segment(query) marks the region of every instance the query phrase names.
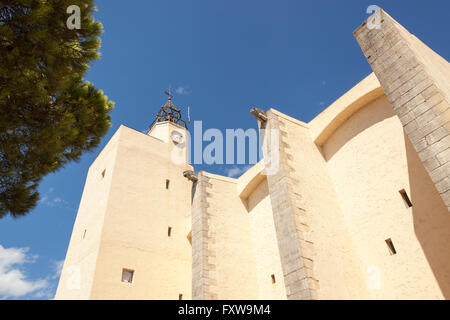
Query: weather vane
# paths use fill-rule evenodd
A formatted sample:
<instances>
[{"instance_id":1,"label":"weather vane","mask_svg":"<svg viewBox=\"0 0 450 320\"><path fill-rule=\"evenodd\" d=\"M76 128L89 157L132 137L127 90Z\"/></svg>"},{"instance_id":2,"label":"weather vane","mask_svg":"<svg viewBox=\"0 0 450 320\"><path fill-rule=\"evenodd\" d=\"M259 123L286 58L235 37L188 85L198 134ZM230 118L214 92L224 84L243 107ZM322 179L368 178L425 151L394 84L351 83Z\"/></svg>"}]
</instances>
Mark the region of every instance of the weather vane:
<instances>
[{"instance_id":1,"label":"weather vane","mask_svg":"<svg viewBox=\"0 0 450 320\"><path fill-rule=\"evenodd\" d=\"M172 96L171 91L171 87L169 84L169 88L168 91L165 91L165 94L168 95L168 99L171 100Z\"/></svg>"}]
</instances>

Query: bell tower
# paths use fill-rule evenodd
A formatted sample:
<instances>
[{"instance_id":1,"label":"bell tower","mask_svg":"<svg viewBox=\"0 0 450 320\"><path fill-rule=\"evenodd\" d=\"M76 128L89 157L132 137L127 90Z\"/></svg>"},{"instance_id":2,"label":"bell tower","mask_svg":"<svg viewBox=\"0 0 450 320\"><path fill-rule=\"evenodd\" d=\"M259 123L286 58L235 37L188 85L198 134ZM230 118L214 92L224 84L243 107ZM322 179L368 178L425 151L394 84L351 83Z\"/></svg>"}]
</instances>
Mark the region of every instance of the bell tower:
<instances>
[{"instance_id":1,"label":"bell tower","mask_svg":"<svg viewBox=\"0 0 450 320\"><path fill-rule=\"evenodd\" d=\"M55 299L191 299L191 272L192 250L188 236L191 230L191 183L183 177L183 172L192 168L187 162L187 133L186 124L181 117L181 111L173 105L171 92L169 88L167 103L162 107L151 126L149 133L145 134L122 125L90 166Z\"/></svg>"},{"instance_id":2,"label":"bell tower","mask_svg":"<svg viewBox=\"0 0 450 320\"><path fill-rule=\"evenodd\" d=\"M155 123L165 122L168 121L178 125L182 126L187 129L187 127L186 122L182 119L181 110L175 107L175 106L172 101L172 97L171 88L169 87L168 91L165 91L165 93L168 97L168 99L166 103L162 106L155 119L151 125L150 128L152 128Z\"/></svg>"},{"instance_id":3,"label":"bell tower","mask_svg":"<svg viewBox=\"0 0 450 320\"><path fill-rule=\"evenodd\" d=\"M161 107L154 120L150 126L148 135L161 140L167 143L171 143L175 146L171 151L170 159L175 163L188 163L189 159L189 145L190 137L187 128L187 123L182 119L181 109L179 109L173 104L171 90L169 86L169 90L165 92L168 96L167 102L163 105Z\"/></svg>"}]
</instances>

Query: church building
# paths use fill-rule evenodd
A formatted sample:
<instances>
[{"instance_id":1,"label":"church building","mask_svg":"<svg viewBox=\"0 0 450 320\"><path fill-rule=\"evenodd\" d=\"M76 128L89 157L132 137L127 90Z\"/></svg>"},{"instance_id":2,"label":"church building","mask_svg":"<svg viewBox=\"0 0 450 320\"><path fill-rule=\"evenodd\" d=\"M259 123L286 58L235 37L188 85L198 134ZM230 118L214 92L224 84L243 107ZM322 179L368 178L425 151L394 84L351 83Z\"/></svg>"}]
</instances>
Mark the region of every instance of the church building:
<instances>
[{"instance_id":1,"label":"church building","mask_svg":"<svg viewBox=\"0 0 450 320\"><path fill-rule=\"evenodd\" d=\"M116 132L92 164L89 170L55 299L385 299L450 299L450 67L448 62L433 51L380 9L353 32L373 72L306 124L275 109L264 110L255 108L246 116L254 116L265 144L263 159L237 178L196 171L187 161L188 130L170 94L147 135L122 125ZM268 171L275 158L278 169Z\"/></svg>"}]
</instances>

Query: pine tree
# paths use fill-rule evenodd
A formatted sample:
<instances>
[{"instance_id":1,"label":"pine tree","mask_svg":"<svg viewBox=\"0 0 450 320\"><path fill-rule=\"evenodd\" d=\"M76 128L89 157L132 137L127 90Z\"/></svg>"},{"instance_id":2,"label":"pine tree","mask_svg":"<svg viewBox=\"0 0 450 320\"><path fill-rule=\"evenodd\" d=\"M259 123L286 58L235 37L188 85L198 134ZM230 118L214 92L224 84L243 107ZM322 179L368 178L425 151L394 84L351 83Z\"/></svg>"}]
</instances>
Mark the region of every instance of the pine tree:
<instances>
[{"instance_id":1,"label":"pine tree","mask_svg":"<svg viewBox=\"0 0 450 320\"><path fill-rule=\"evenodd\" d=\"M91 62L99 57L100 37L102 25L92 17L95 8L92 0L0 0L0 218L10 213L14 217L25 215L36 206L39 196L37 187L44 176L61 168L69 162L79 160L83 152L97 147L101 138L110 127L110 111L114 104L99 90L83 79ZM67 8L72 5L77 5L81 10L81 28L70 30L66 23L70 16L67 12Z\"/></svg>"}]
</instances>

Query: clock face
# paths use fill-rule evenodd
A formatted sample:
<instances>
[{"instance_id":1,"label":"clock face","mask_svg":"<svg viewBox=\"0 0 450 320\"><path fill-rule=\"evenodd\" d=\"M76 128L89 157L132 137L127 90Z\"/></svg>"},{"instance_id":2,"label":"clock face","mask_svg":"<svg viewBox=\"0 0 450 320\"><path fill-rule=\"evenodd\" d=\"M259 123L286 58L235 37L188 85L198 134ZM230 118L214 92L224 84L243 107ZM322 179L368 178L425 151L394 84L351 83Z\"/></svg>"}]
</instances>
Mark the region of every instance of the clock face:
<instances>
[{"instance_id":1,"label":"clock face","mask_svg":"<svg viewBox=\"0 0 450 320\"><path fill-rule=\"evenodd\" d=\"M174 130L174 131L171 132L171 137L173 142L177 144L182 143L183 141L183 137L184 139L183 135L179 132Z\"/></svg>"}]
</instances>

